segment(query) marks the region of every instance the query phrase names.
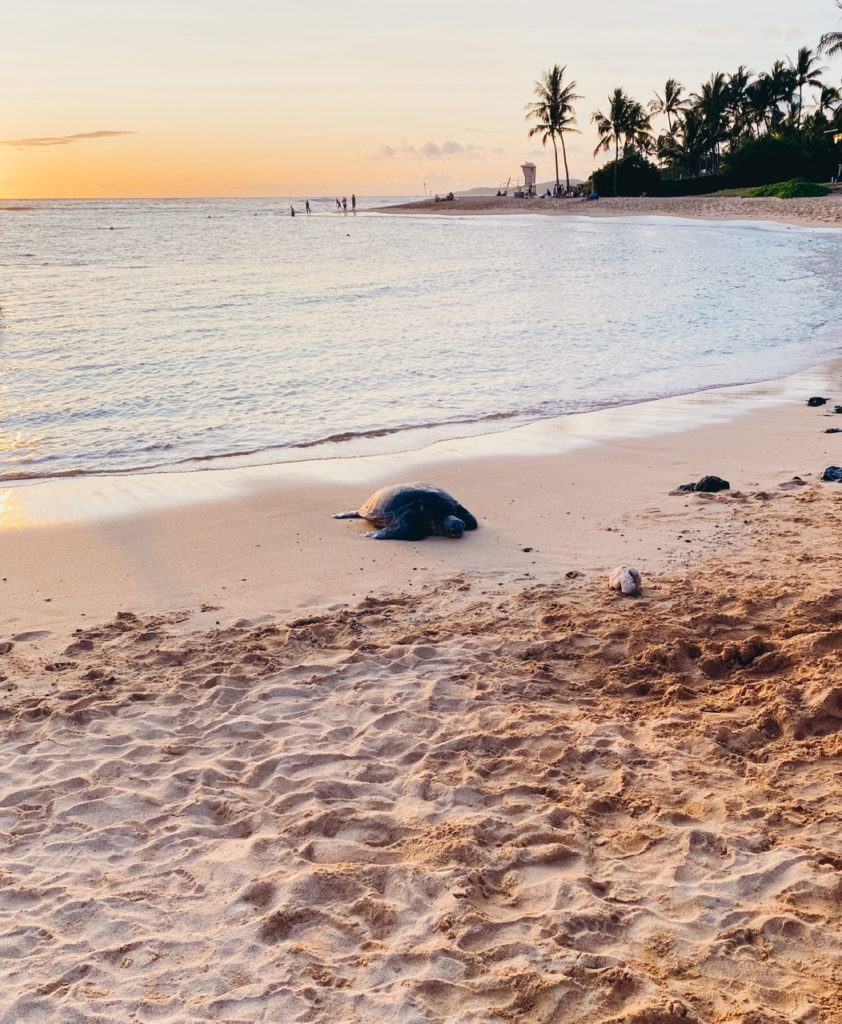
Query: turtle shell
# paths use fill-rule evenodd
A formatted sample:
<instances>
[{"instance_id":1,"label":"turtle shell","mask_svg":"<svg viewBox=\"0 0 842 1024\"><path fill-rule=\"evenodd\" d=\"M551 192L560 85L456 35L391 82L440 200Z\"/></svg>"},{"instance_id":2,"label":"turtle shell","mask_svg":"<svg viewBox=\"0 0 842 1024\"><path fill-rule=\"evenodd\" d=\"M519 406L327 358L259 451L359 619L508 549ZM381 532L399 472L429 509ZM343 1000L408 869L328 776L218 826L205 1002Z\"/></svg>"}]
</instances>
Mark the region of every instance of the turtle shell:
<instances>
[{"instance_id":1,"label":"turtle shell","mask_svg":"<svg viewBox=\"0 0 842 1024\"><path fill-rule=\"evenodd\" d=\"M424 512L434 517L450 515L458 503L446 492L425 483L416 482L393 485L382 488L371 495L362 505L359 510L359 515L376 526L381 527L388 525L394 518L410 508Z\"/></svg>"}]
</instances>

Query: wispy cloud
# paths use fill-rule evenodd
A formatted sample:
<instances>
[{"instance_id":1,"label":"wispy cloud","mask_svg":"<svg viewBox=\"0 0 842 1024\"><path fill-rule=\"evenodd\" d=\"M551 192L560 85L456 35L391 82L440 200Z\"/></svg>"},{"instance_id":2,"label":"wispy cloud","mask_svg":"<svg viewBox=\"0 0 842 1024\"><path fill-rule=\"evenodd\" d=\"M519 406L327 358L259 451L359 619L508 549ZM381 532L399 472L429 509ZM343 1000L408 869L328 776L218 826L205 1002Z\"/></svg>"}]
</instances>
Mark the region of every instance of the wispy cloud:
<instances>
[{"instance_id":1,"label":"wispy cloud","mask_svg":"<svg viewBox=\"0 0 842 1024\"><path fill-rule=\"evenodd\" d=\"M502 135L516 133L522 134L522 130L517 128L491 129L484 129L468 127L461 127L459 130L463 132L473 133L487 135Z\"/></svg>"},{"instance_id":2,"label":"wispy cloud","mask_svg":"<svg viewBox=\"0 0 842 1024\"><path fill-rule=\"evenodd\" d=\"M107 138L135 134L131 131L113 131L104 130L92 132L75 134L57 137L44 137L10 140L0 140L0 145L15 147L34 147L66 145L80 141L90 139Z\"/></svg>"},{"instance_id":3,"label":"wispy cloud","mask_svg":"<svg viewBox=\"0 0 842 1024\"><path fill-rule=\"evenodd\" d=\"M455 157L468 158L482 158L491 155L499 155L504 151L498 147L491 149L471 143L467 145L451 140L440 143L429 141L420 146L403 143L397 146L384 145L373 155L373 159L383 160L396 159L437 160L447 159Z\"/></svg>"}]
</instances>

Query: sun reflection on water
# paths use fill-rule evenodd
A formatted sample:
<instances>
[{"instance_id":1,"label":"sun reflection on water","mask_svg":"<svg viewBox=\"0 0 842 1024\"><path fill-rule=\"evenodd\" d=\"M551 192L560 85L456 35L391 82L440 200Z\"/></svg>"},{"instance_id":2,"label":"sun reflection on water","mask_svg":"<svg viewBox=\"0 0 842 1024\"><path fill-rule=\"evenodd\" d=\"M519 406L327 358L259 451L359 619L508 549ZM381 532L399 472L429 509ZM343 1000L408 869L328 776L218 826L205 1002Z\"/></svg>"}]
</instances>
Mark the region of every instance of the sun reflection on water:
<instances>
[{"instance_id":1,"label":"sun reflection on water","mask_svg":"<svg viewBox=\"0 0 842 1024\"><path fill-rule=\"evenodd\" d=\"M0 530L7 529L15 529L35 525L36 521L28 514L26 506L20 499L14 490L8 490L0 491Z\"/></svg>"}]
</instances>

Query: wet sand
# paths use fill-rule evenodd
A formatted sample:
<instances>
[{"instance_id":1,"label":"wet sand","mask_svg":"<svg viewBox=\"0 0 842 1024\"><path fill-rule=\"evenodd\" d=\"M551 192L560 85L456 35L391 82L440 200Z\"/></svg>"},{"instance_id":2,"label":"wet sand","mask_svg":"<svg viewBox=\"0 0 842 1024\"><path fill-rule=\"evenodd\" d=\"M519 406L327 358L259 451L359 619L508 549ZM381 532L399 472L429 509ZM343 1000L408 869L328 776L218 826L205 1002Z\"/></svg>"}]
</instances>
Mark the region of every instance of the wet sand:
<instances>
[{"instance_id":1,"label":"wet sand","mask_svg":"<svg viewBox=\"0 0 842 1024\"><path fill-rule=\"evenodd\" d=\"M787 380L586 415L395 455L214 474L35 484L4 491L0 560L7 633L0 637L5 768L1 793L3 1022L355 1021L586 1024L830 1024L842 1015L838 918L842 881L839 760L842 731L842 485L819 480L825 465L842 463L842 434L823 433L842 420L842 366L837 362ZM362 522L331 520L385 481L421 478L451 489L481 520L480 530L461 539L381 544L361 537ZM642 596L627 599L606 587L609 569L631 563L644 575ZM674 489L709 472L728 478L732 488L711 496ZM807 408L811 393L831 397L828 407Z\"/></svg>"}]
</instances>

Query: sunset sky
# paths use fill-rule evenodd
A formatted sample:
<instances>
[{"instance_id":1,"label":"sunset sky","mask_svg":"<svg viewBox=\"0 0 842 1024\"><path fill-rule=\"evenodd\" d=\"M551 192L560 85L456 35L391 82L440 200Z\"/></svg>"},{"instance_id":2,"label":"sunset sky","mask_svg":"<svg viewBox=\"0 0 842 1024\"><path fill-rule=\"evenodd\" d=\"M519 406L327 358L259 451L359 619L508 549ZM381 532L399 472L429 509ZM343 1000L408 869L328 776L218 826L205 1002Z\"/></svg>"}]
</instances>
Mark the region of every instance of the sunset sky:
<instances>
[{"instance_id":1,"label":"sunset sky","mask_svg":"<svg viewBox=\"0 0 842 1024\"><path fill-rule=\"evenodd\" d=\"M831 0L715 0L683 6L658 0L608 0L601 4L456 0L295 3L285 0L143 0L18 0L4 10L3 113L0 128L0 197L226 196L415 195L426 185L434 191L501 184L528 158L538 164L540 181L553 177L552 152L527 139L524 113L536 78L553 63L564 64L584 98L576 107L581 135L570 138L570 175L581 178L605 159L592 157L596 139L589 119L618 84L644 103L673 76L692 92L715 71L731 72L743 63L756 73L816 42L824 31L842 30L842 16ZM825 61L828 84L841 85L842 58Z\"/></svg>"}]
</instances>

